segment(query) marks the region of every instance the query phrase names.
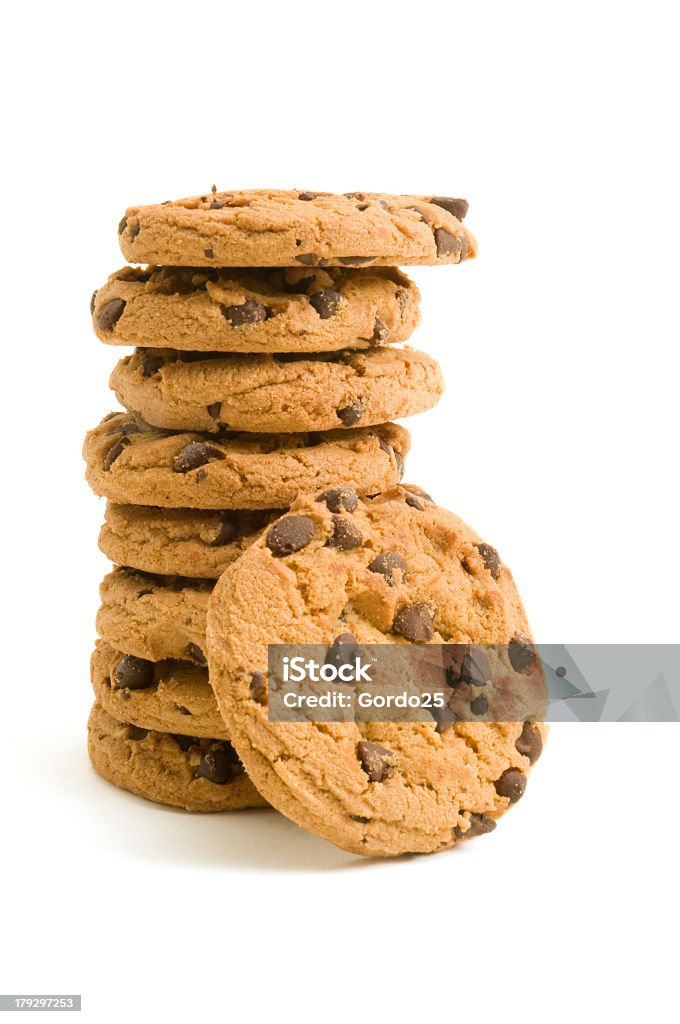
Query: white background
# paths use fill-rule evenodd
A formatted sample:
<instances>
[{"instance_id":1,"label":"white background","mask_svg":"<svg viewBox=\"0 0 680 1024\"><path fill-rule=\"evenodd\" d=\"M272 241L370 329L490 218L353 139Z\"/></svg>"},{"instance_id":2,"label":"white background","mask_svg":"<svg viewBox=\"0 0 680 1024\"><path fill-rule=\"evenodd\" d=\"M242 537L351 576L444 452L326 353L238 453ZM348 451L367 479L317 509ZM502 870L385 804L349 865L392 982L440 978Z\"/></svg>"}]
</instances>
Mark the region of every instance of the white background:
<instances>
[{"instance_id":1,"label":"white background","mask_svg":"<svg viewBox=\"0 0 680 1024\"><path fill-rule=\"evenodd\" d=\"M95 341L88 317L89 294L120 264L115 227L125 207L217 188L264 186L466 195L481 258L465 266L414 271L424 299L423 323L413 342L439 357L449 386L441 406L412 423L414 445L407 476L472 523L513 568L538 639L544 642L673 642L678 640L677 440L678 250L677 34L672 3L273 3L15 4L5 18L2 68L5 107L2 209L2 439L4 606L0 991L83 994L85 1020L343 1021L676 1019L678 726L613 725L556 726L524 800L489 837L448 854L382 863L360 861L267 812L201 818L153 806L109 787L90 772L85 751L85 723L91 699L87 672L99 580L107 567L95 544L102 508L82 481L81 437L112 405L105 381L117 355Z\"/></svg>"}]
</instances>

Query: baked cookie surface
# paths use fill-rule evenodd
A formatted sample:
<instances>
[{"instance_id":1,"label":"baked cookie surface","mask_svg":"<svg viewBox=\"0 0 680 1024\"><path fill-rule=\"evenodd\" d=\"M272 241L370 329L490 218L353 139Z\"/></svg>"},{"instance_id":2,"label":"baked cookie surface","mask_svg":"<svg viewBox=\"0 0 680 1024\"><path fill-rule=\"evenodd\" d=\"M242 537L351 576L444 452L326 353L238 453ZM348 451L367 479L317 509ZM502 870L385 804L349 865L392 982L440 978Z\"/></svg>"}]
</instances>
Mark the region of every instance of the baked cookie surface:
<instances>
[{"instance_id":1,"label":"baked cookie surface","mask_svg":"<svg viewBox=\"0 0 680 1024\"><path fill-rule=\"evenodd\" d=\"M386 856L439 850L494 828L496 821L524 792L528 771L542 749L544 728L532 722L497 723L439 720L428 723L269 723L266 703L267 644L331 644L348 643L505 644L526 650L530 628L511 575L496 552L454 514L439 507L420 490L400 488L372 499L363 499L340 486L297 502L289 513L268 529L218 581L209 601L207 643L212 684L233 743L256 785L269 801L298 824L355 853Z\"/></svg>"},{"instance_id":2,"label":"baked cookie surface","mask_svg":"<svg viewBox=\"0 0 680 1024\"><path fill-rule=\"evenodd\" d=\"M461 221L468 209L466 200L437 196L412 196L362 192L339 194L276 190L246 190L211 193L158 204L128 207L119 225L119 245L128 262L193 267L395 266L412 264L431 265L461 262L476 255L476 241Z\"/></svg>"},{"instance_id":3,"label":"baked cookie surface","mask_svg":"<svg viewBox=\"0 0 680 1024\"><path fill-rule=\"evenodd\" d=\"M105 642L115 649L148 661L160 661L168 659L183 660L205 667L207 662L204 652L208 598L212 589L212 581L179 577L158 576L126 568L119 568L105 576L100 586L101 605L97 614L96 630Z\"/></svg>"},{"instance_id":4,"label":"baked cookie surface","mask_svg":"<svg viewBox=\"0 0 680 1024\"><path fill-rule=\"evenodd\" d=\"M172 509L107 502L104 521L99 536L99 549L114 563L149 573L215 579L259 536L263 529L281 515L284 510L264 510L260 511L226 510Z\"/></svg>"},{"instance_id":5,"label":"baked cookie surface","mask_svg":"<svg viewBox=\"0 0 680 1024\"><path fill-rule=\"evenodd\" d=\"M408 348L389 348L367 352L346 351L329 355L219 355L152 349L142 349L120 360L110 376L110 385L120 403L152 425L163 429L214 432L229 430L262 433L319 431L372 426L426 411L436 404L444 389L442 374L437 362L426 353Z\"/></svg>"},{"instance_id":6,"label":"baked cookie surface","mask_svg":"<svg viewBox=\"0 0 680 1024\"><path fill-rule=\"evenodd\" d=\"M116 650L104 641L98 640L91 659L91 680L96 699L107 712L117 719L145 729L219 739L228 738L228 732L218 710L210 683L207 668L186 661L168 660L155 662Z\"/></svg>"},{"instance_id":7,"label":"baked cookie surface","mask_svg":"<svg viewBox=\"0 0 680 1024\"><path fill-rule=\"evenodd\" d=\"M415 284L397 268L354 269L303 267L296 268L233 270L173 267L124 267L114 273L92 297L91 310L94 330L101 341L113 345L129 345L197 351L246 352L251 353L332 351L345 348L366 349L407 340L419 322L420 295Z\"/></svg>"},{"instance_id":8,"label":"baked cookie surface","mask_svg":"<svg viewBox=\"0 0 680 1024\"><path fill-rule=\"evenodd\" d=\"M127 413L111 413L86 435L83 452L86 463L86 479L95 493L119 503L175 508L220 509L264 509L289 507L300 493L319 491L339 479L361 493L378 493L395 485L402 476L404 458L410 446L410 434L403 428L394 424L317 434L290 434L264 435L229 433L217 435L165 431L152 427Z\"/></svg>"},{"instance_id":9,"label":"baked cookie surface","mask_svg":"<svg viewBox=\"0 0 680 1024\"><path fill-rule=\"evenodd\" d=\"M88 721L88 751L92 765L98 774L118 787L155 802L193 811L213 812L268 806L245 773L229 741L169 734L144 729L116 720L95 702Z\"/></svg>"}]
</instances>

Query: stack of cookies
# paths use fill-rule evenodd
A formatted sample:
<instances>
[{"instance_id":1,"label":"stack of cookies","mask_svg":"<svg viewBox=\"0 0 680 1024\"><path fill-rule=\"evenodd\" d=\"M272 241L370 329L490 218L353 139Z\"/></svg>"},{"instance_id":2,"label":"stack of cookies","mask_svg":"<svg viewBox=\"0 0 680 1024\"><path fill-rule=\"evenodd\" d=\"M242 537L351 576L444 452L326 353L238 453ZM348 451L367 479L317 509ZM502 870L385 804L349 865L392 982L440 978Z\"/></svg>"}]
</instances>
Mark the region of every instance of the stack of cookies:
<instances>
[{"instance_id":1,"label":"stack of cookies","mask_svg":"<svg viewBox=\"0 0 680 1024\"><path fill-rule=\"evenodd\" d=\"M328 796L328 726L302 743L267 721L266 644L310 642L511 642L527 645L528 627L510 575L492 548L418 489L399 486L411 438L393 421L432 408L444 390L439 366L428 354L398 344L408 339L419 320L419 293L397 265L457 263L475 255L475 242L462 223L468 204L451 198L269 191L217 193L207 195L128 210L119 225L119 242L129 265L113 274L91 299L94 330L103 343L136 347L116 365L109 382L124 411L110 413L85 437L86 480L108 502L99 545L115 566L103 581L91 675L96 701L91 714L89 749L94 768L113 784L159 802L192 810L215 811L273 804L290 817L344 847L364 853L398 853L405 849L437 849L493 826L496 816L524 790L525 770L541 739L537 726L524 741L507 726L497 726L484 772L504 770L466 789L475 807L454 803L441 823L426 810L419 821L387 825L405 814L404 777L396 796L397 766L414 760L403 748L425 727L410 725L389 750L363 731L337 749L341 774L350 748L366 792ZM447 794L455 791L472 749L461 731L438 722L437 742L447 744ZM411 555L424 563L418 573L408 565Z\"/></svg>"}]
</instances>

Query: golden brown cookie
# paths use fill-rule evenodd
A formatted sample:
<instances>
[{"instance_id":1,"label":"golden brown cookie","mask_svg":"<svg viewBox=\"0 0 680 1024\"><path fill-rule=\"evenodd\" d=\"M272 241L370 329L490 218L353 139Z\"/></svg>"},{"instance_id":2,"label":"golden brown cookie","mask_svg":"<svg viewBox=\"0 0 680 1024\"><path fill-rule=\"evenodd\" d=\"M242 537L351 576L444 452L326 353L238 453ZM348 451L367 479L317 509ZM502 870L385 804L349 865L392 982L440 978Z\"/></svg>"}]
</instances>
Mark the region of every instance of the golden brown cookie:
<instances>
[{"instance_id":1,"label":"golden brown cookie","mask_svg":"<svg viewBox=\"0 0 680 1024\"><path fill-rule=\"evenodd\" d=\"M452 721L355 723L269 722L266 705L267 644L334 643L502 644L510 651L527 649L529 626L511 575L493 548L484 542L462 521L420 492L404 488L364 501L346 488L336 488L316 498L301 499L227 570L216 585L209 602L207 643L212 684L234 745L259 790L276 807L300 825L355 853L384 856L441 850L460 840L492 830L498 818L523 795L530 766L541 752L544 730L534 723Z\"/></svg>"},{"instance_id":2,"label":"golden brown cookie","mask_svg":"<svg viewBox=\"0 0 680 1024\"><path fill-rule=\"evenodd\" d=\"M119 243L128 262L194 267L385 266L458 263L476 255L476 241L461 222L467 211L467 201L458 198L354 192L342 195L306 191L248 190L212 193L153 205L129 207L119 225Z\"/></svg>"},{"instance_id":3,"label":"golden brown cookie","mask_svg":"<svg viewBox=\"0 0 680 1024\"><path fill-rule=\"evenodd\" d=\"M101 605L97 614L96 627L101 638L112 647L141 659L159 661L168 659L185 660L204 667L208 664L204 655L206 622L208 599L214 583L210 580L205 580L153 575L128 568L119 568L105 576L100 586Z\"/></svg>"},{"instance_id":4,"label":"golden brown cookie","mask_svg":"<svg viewBox=\"0 0 680 1024\"><path fill-rule=\"evenodd\" d=\"M146 729L220 739L229 737L217 707L206 668L184 661L169 660L155 662L117 651L104 641L98 640L91 659L91 679L96 698L104 709L118 719Z\"/></svg>"},{"instance_id":5,"label":"golden brown cookie","mask_svg":"<svg viewBox=\"0 0 680 1024\"><path fill-rule=\"evenodd\" d=\"M351 352L317 355L221 355L179 352L174 350L142 349L118 361L109 381L121 405L142 416L147 423L164 429L215 432L227 430L280 433L329 430L373 426L426 411L435 405L443 393L443 378L437 362L424 352L398 347L365 352Z\"/></svg>"},{"instance_id":6,"label":"golden brown cookie","mask_svg":"<svg viewBox=\"0 0 680 1024\"><path fill-rule=\"evenodd\" d=\"M172 433L153 428L127 413L112 413L86 435L83 452L87 466L86 478L95 493L120 503L177 508L224 509L264 509L290 506L299 493L317 492L340 481L362 493L378 493L392 486L401 478L404 458L410 446L410 434L395 424L316 434L261 435L230 433L215 436L192 433Z\"/></svg>"},{"instance_id":7,"label":"golden brown cookie","mask_svg":"<svg viewBox=\"0 0 680 1024\"><path fill-rule=\"evenodd\" d=\"M99 775L120 788L152 801L192 811L213 812L268 806L245 773L231 744L225 740L202 739L147 730L117 721L95 702L90 715L88 725L88 751L92 765Z\"/></svg>"},{"instance_id":8,"label":"golden brown cookie","mask_svg":"<svg viewBox=\"0 0 680 1024\"><path fill-rule=\"evenodd\" d=\"M151 573L215 579L257 538L264 528L281 515L283 510L244 511L237 510L164 509L151 506L124 505L107 502L104 522L99 535L99 548L112 562Z\"/></svg>"},{"instance_id":9,"label":"golden brown cookie","mask_svg":"<svg viewBox=\"0 0 680 1024\"><path fill-rule=\"evenodd\" d=\"M114 273L92 297L91 308L93 327L99 339L108 344L169 348L182 350L261 353L276 352L326 352L345 348L366 349L407 340L419 322L419 293L416 285L397 268L355 269L299 267L295 268L234 270L172 267L125 267Z\"/></svg>"}]
</instances>

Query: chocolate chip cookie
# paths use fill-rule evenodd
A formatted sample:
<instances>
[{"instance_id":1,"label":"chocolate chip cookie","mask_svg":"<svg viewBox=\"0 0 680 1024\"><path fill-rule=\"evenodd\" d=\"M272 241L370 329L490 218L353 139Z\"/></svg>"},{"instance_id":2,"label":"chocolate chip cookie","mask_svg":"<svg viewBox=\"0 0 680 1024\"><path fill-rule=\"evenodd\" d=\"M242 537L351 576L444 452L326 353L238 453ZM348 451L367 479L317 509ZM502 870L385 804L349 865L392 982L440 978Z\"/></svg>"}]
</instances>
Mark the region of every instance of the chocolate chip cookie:
<instances>
[{"instance_id":1,"label":"chocolate chip cookie","mask_svg":"<svg viewBox=\"0 0 680 1024\"><path fill-rule=\"evenodd\" d=\"M186 660L202 667L208 665L204 654L206 621L208 600L213 585L213 581L180 577L158 576L126 568L119 568L105 576L100 586L101 605L97 615L96 628L103 640L112 647L144 660L157 661L168 659Z\"/></svg>"},{"instance_id":2,"label":"chocolate chip cookie","mask_svg":"<svg viewBox=\"0 0 680 1024\"><path fill-rule=\"evenodd\" d=\"M95 702L88 721L88 750L91 762L98 774L118 787L155 802L194 811L206 812L236 810L267 805L247 776L229 741L164 733L140 728L117 720Z\"/></svg>"},{"instance_id":3,"label":"chocolate chip cookie","mask_svg":"<svg viewBox=\"0 0 680 1024\"><path fill-rule=\"evenodd\" d=\"M103 640L98 640L91 659L91 680L96 698L104 709L118 719L142 728L165 732L174 732L209 738L228 739L228 733L218 710L210 683L207 669L186 661L168 660L155 662L115 650Z\"/></svg>"},{"instance_id":4,"label":"chocolate chip cookie","mask_svg":"<svg viewBox=\"0 0 680 1024\"><path fill-rule=\"evenodd\" d=\"M234 270L172 267L125 267L111 275L105 285L95 292L90 306L95 334L106 344L169 348L182 350L260 353L277 352L326 352L345 348L366 349L407 340L419 322L419 293L416 285L397 268L349 269L299 266L295 268Z\"/></svg>"},{"instance_id":5,"label":"chocolate chip cookie","mask_svg":"<svg viewBox=\"0 0 680 1024\"><path fill-rule=\"evenodd\" d=\"M263 529L281 515L284 510L243 511L234 510L163 509L150 506L124 505L107 502L104 522L99 535L99 548L112 562L154 574L163 574L215 579L259 536Z\"/></svg>"},{"instance_id":6,"label":"chocolate chip cookie","mask_svg":"<svg viewBox=\"0 0 680 1024\"><path fill-rule=\"evenodd\" d=\"M172 433L154 428L127 413L112 413L86 435L83 452L87 466L86 478L95 493L120 503L177 508L224 509L265 509L290 506L298 494L323 489L339 479L363 494L377 493L390 488L401 478L404 458L410 446L409 432L394 424L317 434L281 434L277 435Z\"/></svg>"},{"instance_id":7,"label":"chocolate chip cookie","mask_svg":"<svg viewBox=\"0 0 680 1024\"><path fill-rule=\"evenodd\" d=\"M233 743L260 792L295 822L346 849L360 854L390 856L408 852L433 852L493 829L498 818L524 794L529 768L541 752L545 728L533 722L485 723L438 718L429 723L270 723L267 710L267 645L272 643L337 645L342 643L503 644L512 652L529 647L529 626L511 574L496 552L455 515L437 506L424 492L401 487L373 499L362 499L341 483L298 502L224 572L209 601L207 643L212 683Z\"/></svg>"},{"instance_id":8,"label":"chocolate chip cookie","mask_svg":"<svg viewBox=\"0 0 680 1024\"><path fill-rule=\"evenodd\" d=\"M119 225L119 243L128 262L195 267L302 267L325 266L351 267L459 263L476 255L476 242L462 222L467 210L466 200L441 196L395 196L378 193L353 192L342 195L307 191L256 190L213 192L161 204L129 207Z\"/></svg>"},{"instance_id":9,"label":"chocolate chip cookie","mask_svg":"<svg viewBox=\"0 0 680 1024\"><path fill-rule=\"evenodd\" d=\"M148 424L165 429L211 432L230 430L279 433L330 430L374 425L423 412L435 405L443 392L442 374L436 361L425 353L407 348L390 348L368 352L345 352L328 355L212 355L145 348L119 361L110 378L110 384L122 406L141 415Z\"/></svg>"}]
</instances>

